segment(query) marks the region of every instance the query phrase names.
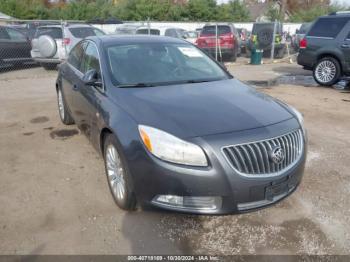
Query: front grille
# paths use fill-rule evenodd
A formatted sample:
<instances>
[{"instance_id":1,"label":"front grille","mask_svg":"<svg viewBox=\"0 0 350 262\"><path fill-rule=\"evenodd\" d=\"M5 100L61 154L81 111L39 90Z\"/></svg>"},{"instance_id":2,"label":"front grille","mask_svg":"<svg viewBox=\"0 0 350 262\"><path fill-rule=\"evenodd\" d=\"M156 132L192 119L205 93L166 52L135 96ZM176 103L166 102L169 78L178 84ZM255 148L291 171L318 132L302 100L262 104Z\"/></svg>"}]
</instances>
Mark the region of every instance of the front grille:
<instances>
[{"instance_id":1,"label":"front grille","mask_svg":"<svg viewBox=\"0 0 350 262\"><path fill-rule=\"evenodd\" d=\"M247 176L271 176L278 175L282 172L292 167L300 158L302 154L304 145L302 132L300 129L282 136L274 138L256 142L230 146L224 147L222 150L229 163L239 174ZM284 160L278 163L273 162L271 157L272 151L280 147L284 153Z\"/></svg>"}]
</instances>

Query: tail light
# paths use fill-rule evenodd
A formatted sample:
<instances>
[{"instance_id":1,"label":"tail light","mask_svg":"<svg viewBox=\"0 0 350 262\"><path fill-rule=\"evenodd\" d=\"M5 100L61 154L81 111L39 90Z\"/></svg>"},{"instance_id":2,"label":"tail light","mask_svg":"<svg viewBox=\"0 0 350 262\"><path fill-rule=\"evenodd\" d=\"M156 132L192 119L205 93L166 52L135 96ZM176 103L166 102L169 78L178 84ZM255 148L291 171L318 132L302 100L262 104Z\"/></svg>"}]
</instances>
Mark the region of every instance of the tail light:
<instances>
[{"instance_id":1,"label":"tail light","mask_svg":"<svg viewBox=\"0 0 350 262\"><path fill-rule=\"evenodd\" d=\"M70 38L64 38L62 43L64 44L62 45L69 45L70 43Z\"/></svg>"},{"instance_id":2,"label":"tail light","mask_svg":"<svg viewBox=\"0 0 350 262\"><path fill-rule=\"evenodd\" d=\"M306 37L305 39L304 37L300 42L300 49L306 49L308 44L307 41Z\"/></svg>"}]
</instances>

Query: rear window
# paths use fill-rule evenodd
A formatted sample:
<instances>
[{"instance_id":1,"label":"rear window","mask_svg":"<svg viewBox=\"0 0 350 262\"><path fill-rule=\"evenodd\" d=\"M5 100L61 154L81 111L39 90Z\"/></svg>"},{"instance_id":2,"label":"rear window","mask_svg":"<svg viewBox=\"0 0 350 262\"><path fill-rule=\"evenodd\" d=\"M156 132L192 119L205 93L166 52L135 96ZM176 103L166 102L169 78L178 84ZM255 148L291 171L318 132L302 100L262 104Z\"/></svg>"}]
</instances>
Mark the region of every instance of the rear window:
<instances>
[{"instance_id":1,"label":"rear window","mask_svg":"<svg viewBox=\"0 0 350 262\"><path fill-rule=\"evenodd\" d=\"M202 35L216 35L216 26L205 26L202 31L201 34ZM230 26L218 26L218 33L219 35L231 33L231 29Z\"/></svg>"},{"instance_id":2,"label":"rear window","mask_svg":"<svg viewBox=\"0 0 350 262\"><path fill-rule=\"evenodd\" d=\"M80 28L69 28L69 30L74 37L77 38L85 38L91 36L97 36L104 35L104 33L98 29L94 28L86 27L82 27Z\"/></svg>"},{"instance_id":3,"label":"rear window","mask_svg":"<svg viewBox=\"0 0 350 262\"><path fill-rule=\"evenodd\" d=\"M345 25L349 20L349 18L343 17L341 18L320 18L312 28L309 32L308 36L322 37L326 37L335 38L340 32Z\"/></svg>"},{"instance_id":4,"label":"rear window","mask_svg":"<svg viewBox=\"0 0 350 262\"><path fill-rule=\"evenodd\" d=\"M47 27L43 28L38 28L35 35L35 38L38 38L43 35L48 35L55 39L61 39L63 38L62 29L57 27Z\"/></svg>"},{"instance_id":5,"label":"rear window","mask_svg":"<svg viewBox=\"0 0 350 262\"><path fill-rule=\"evenodd\" d=\"M148 34L148 29L140 29L135 33L139 34L143 34L148 35L149 33ZM150 34L153 35L160 35L160 31L156 29L150 29Z\"/></svg>"}]
</instances>

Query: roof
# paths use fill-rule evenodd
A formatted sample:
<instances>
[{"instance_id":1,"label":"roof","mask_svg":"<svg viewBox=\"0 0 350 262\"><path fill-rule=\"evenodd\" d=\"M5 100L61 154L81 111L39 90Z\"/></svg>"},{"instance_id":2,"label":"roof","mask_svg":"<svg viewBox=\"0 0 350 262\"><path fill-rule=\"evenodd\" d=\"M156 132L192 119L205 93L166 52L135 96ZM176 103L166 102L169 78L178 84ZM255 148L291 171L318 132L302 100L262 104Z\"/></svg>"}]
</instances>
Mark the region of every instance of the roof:
<instances>
[{"instance_id":1,"label":"roof","mask_svg":"<svg viewBox=\"0 0 350 262\"><path fill-rule=\"evenodd\" d=\"M12 17L0 12L0 20L11 19L12 19Z\"/></svg>"},{"instance_id":2,"label":"roof","mask_svg":"<svg viewBox=\"0 0 350 262\"><path fill-rule=\"evenodd\" d=\"M94 36L86 38L89 39L101 42L107 45L120 44L126 44L145 43L176 43L181 44L185 43L188 44L188 42L184 40L176 38L163 36L149 35L104 35L102 36Z\"/></svg>"},{"instance_id":3,"label":"roof","mask_svg":"<svg viewBox=\"0 0 350 262\"><path fill-rule=\"evenodd\" d=\"M69 24L64 26L66 28L76 28L89 27L93 27L93 26L85 24ZM39 26L39 28L62 28L62 25L58 24L53 24L51 25L47 25Z\"/></svg>"}]
</instances>

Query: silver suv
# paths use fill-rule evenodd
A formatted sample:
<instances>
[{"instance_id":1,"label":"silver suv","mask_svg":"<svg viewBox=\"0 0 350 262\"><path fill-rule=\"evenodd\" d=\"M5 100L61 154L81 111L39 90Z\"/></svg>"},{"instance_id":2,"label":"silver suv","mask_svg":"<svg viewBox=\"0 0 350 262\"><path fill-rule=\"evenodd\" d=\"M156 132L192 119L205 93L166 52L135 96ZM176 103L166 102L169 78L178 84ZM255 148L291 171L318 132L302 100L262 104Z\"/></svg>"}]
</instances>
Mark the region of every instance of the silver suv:
<instances>
[{"instance_id":1,"label":"silver suv","mask_svg":"<svg viewBox=\"0 0 350 262\"><path fill-rule=\"evenodd\" d=\"M80 40L85 38L89 36L97 36L104 35L104 32L96 28L89 25L79 24L72 24L70 25L51 25L38 27L36 31L35 35L32 41L32 46L31 55L33 59L46 69L54 69L57 65L66 59L69 52Z\"/></svg>"}]
</instances>

